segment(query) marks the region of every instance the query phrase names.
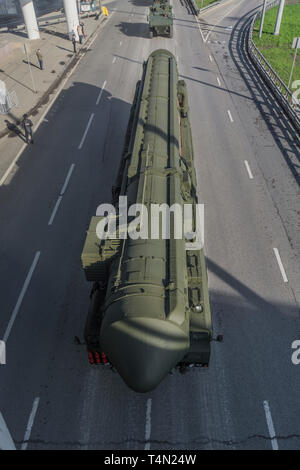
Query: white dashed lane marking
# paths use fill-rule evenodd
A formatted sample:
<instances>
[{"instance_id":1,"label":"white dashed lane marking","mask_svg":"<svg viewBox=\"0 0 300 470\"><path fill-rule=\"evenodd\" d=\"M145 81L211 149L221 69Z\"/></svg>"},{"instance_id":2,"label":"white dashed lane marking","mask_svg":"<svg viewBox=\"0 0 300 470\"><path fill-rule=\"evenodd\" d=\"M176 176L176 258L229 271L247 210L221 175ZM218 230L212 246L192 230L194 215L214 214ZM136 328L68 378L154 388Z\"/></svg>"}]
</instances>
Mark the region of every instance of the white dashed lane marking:
<instances>
[{"instance_id":1,"label":"white dashed lane marking","mask_svg":"<svg viewBox=\"0 0 300 470\"><path fill-rule=\"evenodd\" d=\"M83 145L87 134L91 124L94 117L94 113L92 113L90 117L87 125L82 138L80 143L78 147L79 151L81 149Z\"/></svg>"},{"instance_id":2,"label":"white dashed lane marking","mask_svg":"<svg viewBox=\"0 0 300 470\"><path fill-rule=\"evenodd\" d=\"M25 295L26 293L39 259L41 253L38 251L35 255L34 259L31 266L26 278L20 294L11 316L10 320L3 337L3 342L7 342L9 336L14 323L19 311Z\"/></svg>"}]
</instances>

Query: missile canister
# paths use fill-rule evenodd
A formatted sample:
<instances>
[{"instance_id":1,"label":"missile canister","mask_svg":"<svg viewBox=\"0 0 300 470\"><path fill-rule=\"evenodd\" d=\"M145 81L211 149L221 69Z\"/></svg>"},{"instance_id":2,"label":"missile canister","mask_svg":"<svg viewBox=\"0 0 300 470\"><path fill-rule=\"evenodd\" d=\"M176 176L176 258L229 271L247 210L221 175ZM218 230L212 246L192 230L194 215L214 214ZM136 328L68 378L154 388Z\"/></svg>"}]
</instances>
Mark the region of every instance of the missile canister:
<instances>
[{"instance_id":1,"label":"missile canister","mask_svg":"<svg viewBox=\"0 0 300 470\"><path fill-rule=\"evenodd\" d=\"M82 262L87 280L93 282L90 305L85 331L85 337L91 363L108 363L114 367L129 387L138 392L146 392L155 388L173 368L185 369L194 366L207 366L209 362L212 329L205 260L203 248L197 241L188 241L185 236L177 238L174 226L170 223L170 237L164 238L161 232L155 239L148 230L148 238L120 238L121 229L119 225L113 237L100 240L97 229L104 216L94 216L91 221L82 254ZM192 205L192 227L195 223L197 199L196 190L196 180L187 95L185 82L178 79L177 65L174 56L168 50L155 50L144 64L142 78L137 85L125 140L124 149L113 193L112 201L116 211L115 220L120 221L120 198L126 196L128 207L139 203L147 211L151 228L154 223L150 216L153 203L162 207ZM127 227L129 231L130 219Z\"/></svg>"}]
</instances>

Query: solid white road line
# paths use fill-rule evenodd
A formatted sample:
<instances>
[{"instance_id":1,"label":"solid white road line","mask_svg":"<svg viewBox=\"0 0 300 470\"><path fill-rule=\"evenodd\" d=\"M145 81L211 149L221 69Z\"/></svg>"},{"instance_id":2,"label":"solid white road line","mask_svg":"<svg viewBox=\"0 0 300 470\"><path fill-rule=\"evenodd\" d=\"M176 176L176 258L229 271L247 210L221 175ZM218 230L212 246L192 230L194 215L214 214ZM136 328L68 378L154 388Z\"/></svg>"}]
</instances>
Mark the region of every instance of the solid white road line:
<instances>
[{"instance_id":1,"label":"solid white road line","mask_svg":"<svg viewBox=\"0 0 300 470\"><path fill-rule=\"evenodd\" d=\"M250 179L253 179L253 175L248 162L247 160L244 161L248 174Z\"/></svg>"},{"instance_id":2,"label":"solid white road line","mask_svg":"<svg viewBox=\"0 0 300 470\"><path fill-rule=\"evenodd\" d=\"M9 336L15 320L16 318L27 290L33 275L35 269L39 259L41 253L38 251L35 255L34 259L26 278L20 294L14 309L11 316L10 320L3 337L3 341L7 342Z\"/></svg>"},{"instance_id":3,"label":"solid white road line","mask_svg":"<svg viewBox=\"0 0 300 470\"><path fill-rule=\"evenodd\" d=\"M58 209L62 200L62 196L59 196L59 197L56 203L50 218L48 224L48 226L52 225L53 222Z\"/></svg>"},{"instance_id":4,"label":"solid white road line","mask_svg":"<svg viewBox=\"0 0 300 470\"><path fill-rule=\"evenodd\" d=\"M33 403L33 405L29 418L27 425L26 430L24 437L23 444L22 442L21 450L26 450L28 445L28 441L29 441L32 429L37 411L39 404L40 398L38 397L36 397Z\"/></svg>"},{"instance_id":5,"label":"solid white road line","mask_svg":"<svg viewBox=\"0 0 300 470\"><path fill-rule=\"evenodd\" d=\"M73 171L75 166L75 164L73 163L70 168L68 173L64 184L60 193L61 196L63 196L65 192L67 187Z\"/></svg>"},{"instance_id":6,"label":"solid white road line","mask_svg":"<svg viewBox=\"0 0 300 470\"><path fill-rule=\"evenodd\" d=\"M122 41L120 41L120 47L122 45Z\"/></svg>"},{"instance_id":7,"label":"solid white road line","mask_svg":"<svg viewBox=\"0 0 300 470\"><path fill-rule=\"evenodd\" d=\"M234 122L233 118L231 114L230 110L227 111L230 121L233 123Z\"/></svg>"},{"instance_id":8,"label":"solid white road line","mask_svg":"<svg viewBox=\"0 0 300 470\"><path fill-rule=\"evenodd\" d=\"M105 89L106 83L107 83L106 80L105 80L102 85L102 87L100 91L97 99L96 103L97 107L99 103L104 89ZM116 58L114 58L113 62L114 64L114 62Z\"/></svg>"},{"instance_id":9,"label":"solid white road line","mask_svg":"<svg viewBox=\"0 0 300 470\"><path fill-rule=\"evenodd\" d=\"M12 438L10 434L1 412L0 413L0 450L16 450L16 448Z\"/></svg>"},{"instance_id":10,"label":"solid white road line","mask_svg":"<svg viewBox=\"0 0 300 470\"><path fill-rule=\"evenodd\" d=\"M94 113L92 113L90 117L84 133L80 143L78 147L79 151L82 147L84 142L89 129L92 121L94 117Z\"/></svg>"},{"instance_id":11,"label":"solid white road line","mask_svg":"<svg viewBox=\"0 0 300 470\"><path fill-rule=\"evenodd\" d=\"M211 54L210 56L209 54L209 58L212 63L213 60Z\"/></svg>"},{"instance_id":12,"label":"solid white road line","mask_svg":"<svg viewBox=\"0 0 300 470\"><path fill-rule=\"evenodd\" d=\"M116 59L116 58L115 56L112 62L113 63L115 63Z\"/></svg>"},{"instance_id":13,"label":"solid white road line","mask_svg":"<svg viewBox=\"0 0 300 470\"><path fill-rule=\"evenodd\" d=\"M221 82L219 78L220 77L217 77L217 81L219 86L221 86Z\"/></svg>"},{"instance_id":14,"label":"solid white road line","mask_svg":"<svg viewBox=\"0 0 300 470\"><path fill-rule=\"evenodd\" d=\"M201 37L204 43L206 42L203 35L202 29L201 29L199 21L197 16L195 14L194 17L197 23L199 31L200 31Z\"/></svg>"},{"instance_id":15,"label":"solid white road line","mask_svg":"<svg viewBox=\"0 0 300 470\"><path fill-rule=\"evenodd\" d=\"M278 264L281 272L282 278L283 276L283 280L286 284L288 281L288 280L283 264L280 256L279 251L277 248L273 248Z\"/></svg>"},{"instance_id":16,"label":"solid white road line","mask_svg":"<svg viewBox=\"0 0 300 470\"><path fill-rule=\"evenodd\" d=\"M269 432L270 438L271 436L271 441L272 449L274 450L278 450L278 443L276 437L275 438L276 435L272 418L268 401L264 401L263 403L266 417L267 424Z\"/></svg>"},{"instance_id":17,"label":"solid white road line","mask_svg":"<svg viewBox=\"0 0 300 470\"><path fill-rule=\"evenodd\" d=\"M145 435L145 445L144 450L150 450L150 446L151 428L151 416L152 400L150 397L147 401L146 408L146 416Z\"/></svg>"}]
</instances>

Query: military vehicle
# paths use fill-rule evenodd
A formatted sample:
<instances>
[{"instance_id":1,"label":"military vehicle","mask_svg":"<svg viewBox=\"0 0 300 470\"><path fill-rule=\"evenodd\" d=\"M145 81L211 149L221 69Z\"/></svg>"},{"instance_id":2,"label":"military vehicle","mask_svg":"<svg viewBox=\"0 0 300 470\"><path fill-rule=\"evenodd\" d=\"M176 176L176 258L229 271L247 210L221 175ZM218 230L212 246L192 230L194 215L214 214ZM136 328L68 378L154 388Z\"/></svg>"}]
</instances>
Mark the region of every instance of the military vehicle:
<instances>
[{"instance_id":1,"label":"military vehicle","mask_svg":"<svg viewBox=\"0 0 300 470\"><path fill-rule=\"evenodd\" d=\"M173 37L173 18L172 7L167 1L163 0L158 0L153 3L149 10L148 23L149 21L149 33L150 39L157 35L164 36Z\"/></svg>"},{"instance_id":2,"label":"military vehicle","mask_svg":"<svg viewBox=\"0 0 300 470\"><path fill-rule=\"evenodd\" d=\"M99 237L97 225L110 218L100 215L92 217L82 253L82 264L87 280L93 282L90 305L85 330L85 337L90 363L109 365L117 371L130 388L138 392L146 392L155 388L171 370L178 369L183 372L193 367L208 366L212 336L212 328L205 260L203 246L194 240L187 241L187 237L176 238L172 227L169 238L164 238L162 234L157 238L125 238L121 218L124 209L120 203L121 197L128 197L128 208L133 204L142 204L150 210L153 203L171 206L175 203L182 207L188 203L192 209L191 219L195 227L197 198L196 191L196 180L186 84L183 80L178 80L176 58L167 50L160 49L153 52L144 64L142 78L137 84L125 139L124 148L112 197L112 205L116 208L115 218L118 222L117 229L110 238Z\"/></svg>"}]
</instances>

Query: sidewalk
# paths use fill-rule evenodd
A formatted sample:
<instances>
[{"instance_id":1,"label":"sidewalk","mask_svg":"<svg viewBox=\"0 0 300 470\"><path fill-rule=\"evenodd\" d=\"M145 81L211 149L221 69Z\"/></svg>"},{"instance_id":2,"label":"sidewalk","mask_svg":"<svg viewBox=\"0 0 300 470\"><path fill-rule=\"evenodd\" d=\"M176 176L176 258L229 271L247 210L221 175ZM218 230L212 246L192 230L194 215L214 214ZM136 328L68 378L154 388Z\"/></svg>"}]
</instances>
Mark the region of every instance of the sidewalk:
<instances>
[{"instance_id":1,"label":"sidewalk","mask_svg":"<svg viewBox=\"0 0 300 470\"><path fill-rule=\"evenodd\" d=\"M0 80L4 81L9 92L15 92L18 104L7 115L0 115L0 145L4 137L10 132L8 128L18 124L24 113L28 114L34 122L37 121L40 108L49 100L49 96L57 87L65 75L75 64L81 55L87 51L90 42L105 19L102 14L98 20L93 16L82 18L86 37L82 45L77 42L77 54L73 53L73 46L67 35L67 26L65 21L52 20L55 22L40 26L40 39L35 41L27 39L25 31L19 29L14 32L0 33ZM40 70L35 51L40 48L43 56L44 70ZM25 55L24 43L28 49L29 59L32 75ZM53 12L52 17L57 16L58 12ZM44 16L50 18L51 13Z\"/></svg>"}]
</instances>

